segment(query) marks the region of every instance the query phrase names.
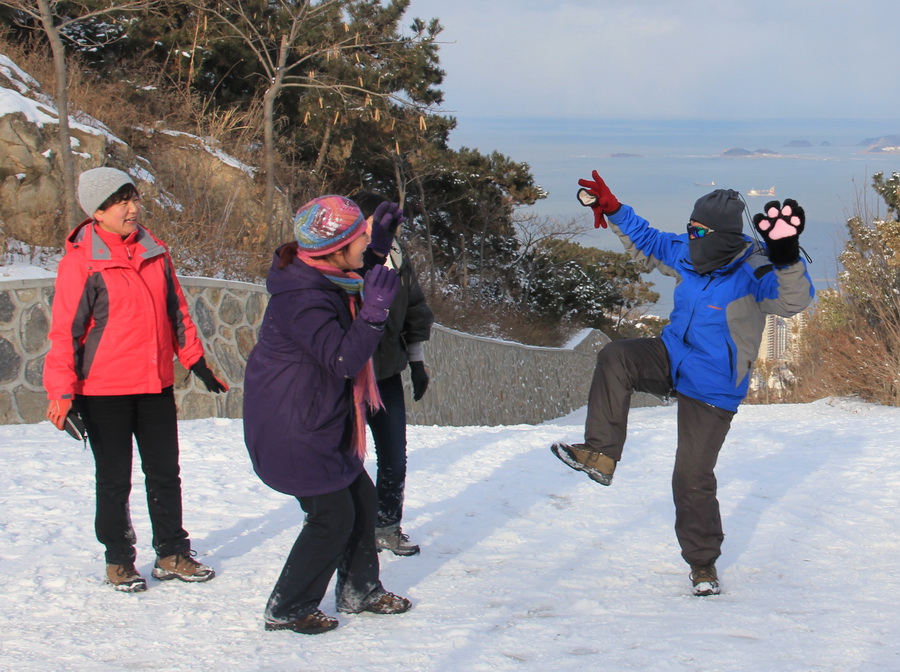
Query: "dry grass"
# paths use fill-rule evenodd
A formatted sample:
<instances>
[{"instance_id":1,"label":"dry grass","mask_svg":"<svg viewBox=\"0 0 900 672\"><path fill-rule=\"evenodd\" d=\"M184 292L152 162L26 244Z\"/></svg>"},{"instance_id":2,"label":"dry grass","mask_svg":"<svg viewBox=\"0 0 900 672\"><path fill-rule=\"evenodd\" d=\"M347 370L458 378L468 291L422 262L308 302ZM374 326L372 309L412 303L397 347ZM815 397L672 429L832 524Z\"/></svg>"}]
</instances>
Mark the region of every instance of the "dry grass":
<instances>
[{"instance_id":1,"label":"dry grass","mask_svg":"<svg viewBox=\"0 0 900 672\"><path fill-rule=\"evenodd\" d=\"M836 323L827 302L813 316L803 335L795 366L796 379L784 398L788 401L806 402L829 396L857 396L866 401L894 406L900 405L900 341L887 338L884 330L868 325L870 315L862 314L847 302L843 319Z\"/></svg>"}]
</instances>

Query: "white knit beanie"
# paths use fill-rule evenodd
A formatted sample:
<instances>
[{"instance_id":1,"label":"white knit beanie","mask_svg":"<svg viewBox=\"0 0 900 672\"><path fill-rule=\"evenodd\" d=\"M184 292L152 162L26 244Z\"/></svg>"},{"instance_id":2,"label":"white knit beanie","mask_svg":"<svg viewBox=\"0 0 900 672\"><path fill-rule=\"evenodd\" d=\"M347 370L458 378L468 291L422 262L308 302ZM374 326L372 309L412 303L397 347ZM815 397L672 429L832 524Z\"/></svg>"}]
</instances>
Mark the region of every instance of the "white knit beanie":
<instances>
[{"instance_id":1,"label":"white knit beanie","mask_svg":"<svg viewBox=\"0 0 900 672\"><path fill-rule=\"evenodd\" d=\"M94 213L104 201L126 184L135 184L127 173L117 169L108 167L100 167L85 171L79 176L77 189L79 203L88 217L93 217Z\"/></svg>"}]
</instances>

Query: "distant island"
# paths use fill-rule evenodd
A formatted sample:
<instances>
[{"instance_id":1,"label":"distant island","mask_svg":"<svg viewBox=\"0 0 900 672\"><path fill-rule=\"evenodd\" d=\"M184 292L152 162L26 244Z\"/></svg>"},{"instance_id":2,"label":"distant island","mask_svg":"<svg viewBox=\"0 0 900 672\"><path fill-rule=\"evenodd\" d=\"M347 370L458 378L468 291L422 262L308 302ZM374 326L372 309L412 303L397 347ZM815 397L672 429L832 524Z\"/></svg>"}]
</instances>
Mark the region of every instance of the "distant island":
<instances>
[{"instance_id":1,"label":"distant island","mask_svg":"<svg viewBox=\"0 0 900 672\"><path fill-rule=\"evenodd\" d=\"M732 148L722 152L722 156L733 157L743 157L766 156L779 156L778 152L767 149L759 149L751 151L741 148Z\"/></svg>"},{"instance_id":2,"label":"distant island","mask_svg":"<svg viewBox=\"0 0 900 672\"><path fill-rule=\"evenodd\" d=\"M900 135L888 135L876 138L866 138L858 144L864 147L860 153L879 153L900 154Z\"/></svg>"},{"instance_id":3,"label":"distant island","mask_svg":"<svg viewBox=\"0 0 900 672\"><path fill-rule=\"evenodd\" d=\"M798 148L813 147L812 143L806 140L793 140L784 145L787 147Z\"/></svg>"},{"instance_id":4,"label":"distant island","mask_svg":"<svg viewBox=\"0 0 900 672\"><path fill-rule=\"evenodd\" d=\"M610 154L610 158L643 158L642 155L630 153L614 153Z\"/></svg>"}]
</instances>

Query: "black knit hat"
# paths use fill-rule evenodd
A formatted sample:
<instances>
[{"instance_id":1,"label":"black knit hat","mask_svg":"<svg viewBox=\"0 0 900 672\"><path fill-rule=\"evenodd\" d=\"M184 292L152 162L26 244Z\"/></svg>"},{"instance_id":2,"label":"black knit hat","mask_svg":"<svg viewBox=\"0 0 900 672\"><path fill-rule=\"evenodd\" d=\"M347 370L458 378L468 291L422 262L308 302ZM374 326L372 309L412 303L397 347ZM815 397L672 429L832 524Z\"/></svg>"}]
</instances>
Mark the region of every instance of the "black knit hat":
<instances>
[{"instance_id":1,"label":"black knit hat","mask_svg":"<svg viewBox=\"0 0 900 672\"><path fill-rule=\"evenodd\" d=\"M690 219L718 232L743 233L743 212L746 205L738 192L730 189L718 189L698 199L691 214Z\"/></svg>"}]
</instances>

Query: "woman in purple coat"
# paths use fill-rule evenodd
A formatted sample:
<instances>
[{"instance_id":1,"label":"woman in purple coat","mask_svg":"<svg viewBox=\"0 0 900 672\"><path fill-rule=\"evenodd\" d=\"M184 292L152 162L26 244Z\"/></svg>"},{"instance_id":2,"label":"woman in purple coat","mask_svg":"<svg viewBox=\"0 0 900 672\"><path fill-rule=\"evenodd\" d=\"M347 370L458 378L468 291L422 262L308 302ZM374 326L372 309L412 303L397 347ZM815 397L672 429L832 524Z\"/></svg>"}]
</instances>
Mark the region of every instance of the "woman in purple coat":
<instances>
[{"instance_id":1,"label":"woman in purple coat","mask_svg":"<svg viewBox=\"0 0 900 672\"><path fill-rule=\"evenodd\" d=\"M294 220L295 241L279 247L267 278L267 288L271 296L256 344L247 362L243 416L245 439L255 471L268 486L297 498L307 517L269 599L265 613L265 629L315 634L336 628L339 622L318 609L331 578L337 570L336 605L338 612L392 614L408 611L410 601L386 591L380 581L374 530L377 507L376 489L364 469L366 408L377 408L380 404L371 361L399 283L395 270L377 265L362 278L351 270L362 267L362 255L370 240L365 221L357 206L346 198L331 195L312 200L296 213Z\"/></svg>"}]
</instances>

